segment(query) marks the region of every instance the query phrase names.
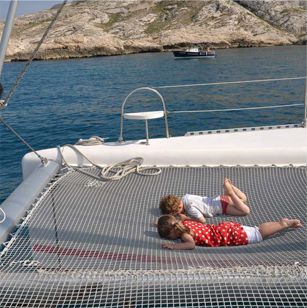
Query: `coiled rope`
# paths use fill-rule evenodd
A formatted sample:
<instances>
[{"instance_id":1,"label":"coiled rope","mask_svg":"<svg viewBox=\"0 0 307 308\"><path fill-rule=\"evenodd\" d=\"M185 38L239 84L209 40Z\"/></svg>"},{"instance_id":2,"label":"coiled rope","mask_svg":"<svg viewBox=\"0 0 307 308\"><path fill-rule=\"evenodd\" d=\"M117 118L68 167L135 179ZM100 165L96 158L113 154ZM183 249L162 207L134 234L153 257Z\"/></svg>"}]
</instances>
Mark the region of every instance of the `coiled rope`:
<instances>
[{"instance_id":1,"label":"coiled rope","mask_svg":"<svg viewBox=\"0 0 307 308\"><path fill-rule=\"evenodd\" d=\"M124 161L105 167L101 170L101 177L105 180L118 180L129 174L134 173L141 175L152 176L157 175L161 173L161 169L157 167L141 167L141 166L143 162L143 158L139 157L135 157L128 160Z\"/></svg>"},{"instance_id":2,"label":"coiled rope","mask_svg":"<svg viewBox=\"0 0 307 308\"><path fill-rule=\"evenodd\" d=\"M128 175L132 173L135 173L140 175L153 176L157 175L161 173L161 168L153 166L149 167L142 167L143 158L139 157L136 157L123 161L107 166L101 167L103 166L98 165L92 161L73 145L67 144L61 147L63 148L58 147L61 156L62 162L65 166L95 179L101 181L114 181L119 180ZM99 176L93 174L82 169L83 168L78 167L68 164L64 158L63 154L65 147L69 147L95 167L100 170Z\"/></svg>"}]
</instances>

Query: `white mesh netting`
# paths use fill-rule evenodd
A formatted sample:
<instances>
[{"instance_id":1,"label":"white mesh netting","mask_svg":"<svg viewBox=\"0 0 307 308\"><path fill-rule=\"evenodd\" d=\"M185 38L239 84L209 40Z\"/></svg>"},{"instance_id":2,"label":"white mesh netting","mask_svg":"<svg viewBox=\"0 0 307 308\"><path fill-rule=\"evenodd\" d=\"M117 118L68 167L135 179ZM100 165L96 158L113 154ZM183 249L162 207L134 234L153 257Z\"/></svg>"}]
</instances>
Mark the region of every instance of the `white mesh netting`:
<instances>
[{"instance_id":1,"label":"white mesh netting","mask_svg":"<svg viewBox=\"0 0 307 308\"><path fill-rule=\"evenodd\" d=\"M10 242L10 247L4 248L0 264L0 307L154 307L303 307L306 303L306 238L304 228L275 236L259 244L245 246L209 248L199 247L192 251L170 251L161 249L161 241L151 223L159 216L158 205L161 196L171 193L181 195L187 193L211 196L222 193L223 177L228 177L247 194L252 213L245 217L222 217L210 219L208 223L232 219L246 225L254 225L284 217L300 218L304 224L306 217L306 167L194 167L164 167L160 175L150 177L132 174L118 181L100 182L74 171L62 170L61 176L54 181L36 203ZM87 168L88 172L99 173L95 168Z\"/></svg>"}]
</instances>

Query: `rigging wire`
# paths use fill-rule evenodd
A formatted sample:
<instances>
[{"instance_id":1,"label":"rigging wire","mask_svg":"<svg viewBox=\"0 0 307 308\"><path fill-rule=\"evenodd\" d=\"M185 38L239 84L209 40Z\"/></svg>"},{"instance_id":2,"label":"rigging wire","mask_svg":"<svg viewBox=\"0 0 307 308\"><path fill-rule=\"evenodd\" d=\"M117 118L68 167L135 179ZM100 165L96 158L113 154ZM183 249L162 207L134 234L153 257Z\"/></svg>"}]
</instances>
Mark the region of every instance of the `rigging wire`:
<instances>
[{"instance_id":1,"label":"rigging wire","mask_svg":"<svg viewBox=\"0 0 307 308\"><path fill-rule=\"evenodd\" d=\"M1 99L3 92L3 87L1 83L0 84L0 111L4 106L4 100Z\"/></svg>"},{"instance_id":2,"label":"rigging wire","mask_svg":"<svg viewBox=\"0 0 307 308\"><path fill-rule=\"evenodd\" d=\"M5 98L4 101L0 101L1 102L0 109L4 108L7 106L9 101L14 93L17 87L22 80L29 68L38 51L48 34L50 30L53 26L68 0L64 0L62 4L60 6L55 15L48 26L29 59L17 77L13 85L9 91L9 92ZM4 121L3 117L0 117L0 122L10 130L17 138L33 152L34 152L41 161L44 166L47 162L47 159L38 154L36 150L27 142L26 142L24 138L22 138L20 134L15 131L9 124ZM0 87L1 93L2 95L3 88L1 84Z\"/></svg>"},{"instance_id":3,"label":"rigging wire","mask_svg":"<svg viewBox=\"0 0 307 308\"><path fill-rule=\"evenodd\" d=\"M6 97L4 101L4 107L6 107L10 99L14 93L17 87L22 80L29 68L39 49L53 26L64 7L68 0L64 0L63 2L57 11L55 15L48 26L33 52L29 59L20 73L14 83Z\"/></svg>"},{"instance_id":4,"label":"rigging wire","mask_svg":"<svg viewBox=\"0 0 307 308\"><path fill-rule=\"evenodd\" d=\"M41 156L26 140L22 137L21 136L16 130L7 123L5 121L2 116L1 118L0 116L0 122L18 138L19 140L33 152L34 152L41 161L44 166L47 162L47 159Z\"/></svg>"}]
</instances>

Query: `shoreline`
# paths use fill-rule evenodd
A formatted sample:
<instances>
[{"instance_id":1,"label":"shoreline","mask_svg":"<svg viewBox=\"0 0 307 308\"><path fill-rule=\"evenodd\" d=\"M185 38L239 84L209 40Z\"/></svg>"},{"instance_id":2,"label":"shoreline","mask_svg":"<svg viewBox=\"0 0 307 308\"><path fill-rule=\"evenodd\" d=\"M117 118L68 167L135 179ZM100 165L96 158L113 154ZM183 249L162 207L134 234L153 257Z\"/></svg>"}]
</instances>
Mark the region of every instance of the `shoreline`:
<instances>
[{"instance_id":1,"label":"shoreline","mask_svg":"<svg viewBox=\"0 0 307 308\"><path fill-rule=\"evenodd\" d=\"M135 51L119 53L109 54L93 54L83 55L77 56L79 55L60 57L55 57L49 56L51 57L45 58L40 57L38 58L34 58L33 61L47 61L68 60L85 59L89 58L108 57L114 57L119 56L132 55L148 53L163 53L172 52L176 50L181 50L178 48L172 48L168 49L156 50L156 49L145 51ZM293 44L274 45L252 46L239 46L217 47L212 47L213 50L237 49L262 48L285 47L296 46L306 46L306 43L295 43ZM22 58L5 59L5 63L26 62L30 59L22 57ZM182 49L189 48L188 44L186 47L182 47ZM198 44L193 44L196 46Z\"/></svg>"},{"instance_id":2,"label":"shoreline","mask_svg":"<svg viewBox=\"0 0 307 308\"><path fill-rule=\"evenodd\" d=\"M111 56L152 52L160 52L171 51L196 46L202 49L209 47L213 49L263 47L283 46L305 44L307 40L305 22L307 15L307 10L297 2L285 1L280 5L274 2L257 3L244 0L237 1L221 0L181 2L183 1L145 0L102 1L94 0L88 1L80 0L67 3L61 13L57 16L58 6L35 13L22 16L16 18L7 51L6 62L25 61L30 58L38 43L53 19L58 16L35 57L35 60L64 59L86 58L100 56ZM0 33L4 25L0 22Z\"/></svg>"}]
</instances>

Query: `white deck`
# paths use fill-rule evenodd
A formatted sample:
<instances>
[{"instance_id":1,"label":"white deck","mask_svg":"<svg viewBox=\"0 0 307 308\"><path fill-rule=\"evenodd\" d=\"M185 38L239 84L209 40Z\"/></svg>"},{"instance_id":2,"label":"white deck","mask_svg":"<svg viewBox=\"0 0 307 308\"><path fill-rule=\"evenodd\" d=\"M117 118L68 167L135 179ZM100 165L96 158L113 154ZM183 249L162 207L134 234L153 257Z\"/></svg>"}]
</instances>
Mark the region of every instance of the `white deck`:
<instances>
[{"instance_id":1,"label":"white deck","mask_svg":"<svg viewBox=\"0 0 307 308\"><path fill-rule=\"evenodd\" d=\"M107 165L119 162L134 157L142 157L144 160L144 165L158 165L162 166L167 165L205 165L209 166L224 165L242 165L246 166L253 165L303 165L307 164L307 128L289 128L258 131L237 132L166 138L150 139L149 145L145 145L145 140L132 141L128 141L124 143L113 142L92 146L76 146L84 155L97 164L102 165ZM41 163L33 153L28 153L23 160L23 174L25 178ZM63 152L65 159L69 164L81 166L90 164L85 159L69 148L65 148ZM58 149L55 148L39 151L42 156L60 163L61 159Z\"/></svg>"}]
</instances>

